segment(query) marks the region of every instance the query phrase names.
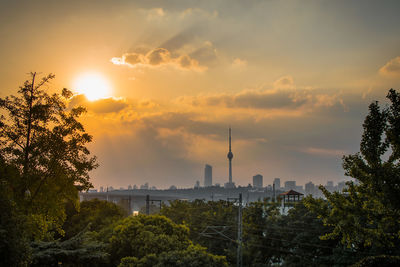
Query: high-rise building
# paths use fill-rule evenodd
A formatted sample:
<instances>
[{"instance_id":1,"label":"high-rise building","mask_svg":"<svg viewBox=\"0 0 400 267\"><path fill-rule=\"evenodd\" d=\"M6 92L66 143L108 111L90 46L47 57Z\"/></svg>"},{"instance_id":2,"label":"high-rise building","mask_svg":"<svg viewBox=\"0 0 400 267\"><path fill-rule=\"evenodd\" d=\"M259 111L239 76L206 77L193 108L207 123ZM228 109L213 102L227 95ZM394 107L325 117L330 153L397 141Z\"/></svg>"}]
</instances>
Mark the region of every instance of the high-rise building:
<instances>
[{"instance_id":1,"label":"high-rise building","mask_svg":"<svg viewBox=\"0 0 400 267\"><path fill-rule=\"evenodd\" d=\"M205 165L204 174L204 185L205 187L209 187L212 186L212 166L207 164Z\"/></svg>"},{"instance_id":2,"label":"high-rise building","mask_svg":"<svg viewBox=\"0 0 400 267\"><path fill-rule=\"evenodd\" d=\"M227 155L227 157L229 161L229 182L225 184L225 187L228 188L234 188L235 186L235 185L232 180L232 162L233 154L231 150L231 129L229 126L229 151Z\"/></svg>"},{"instance_id":3,"label":"high-rise building","mask_svg":"<svg viewBox=\"0 0 400 267\"><path fill-rule=\"evenodd\" d=\"M254 176L253 177L253 187L258 188L262 188L263 186L263 176L259 174L258 174Z\"/></svg>"},{"instance_id":4,"label":"high-rise building","mask_svg":"<svg viewBox=\"0 0 400 267\"><path fill-rule=\"evenodd\" d=\"M279 190L281 187L280 178L275 178L273 182L274 187L275 185L275 190Z\"/></svg>"},{"instance_id":5,"label":"high-rise building","mask_svg":"<svg viewBox=\"0 0 400 267\"><path fill-rule=\"evenodd\" d=\"M337 187L339 192L342 192L343 190L346 186L345 181L342 181L338 183Z\"/></svg>"},{"instance_id":6,"label":"high-rise building","mask_svg":"<svg viewBox=\"0 0 400 267\"><path fill-rule=\"evenodd\" d=\"M308 195L315 195L315 184L310 181L310 182L305 184L305 194Z\"/></svg>"},{"instance_id":7,"label":"high-rise building","mask_svg":"<svg viewBox=\"0 0 400 267\"><path fill-rule=\"evenodd\" d=\"M327 181L327 183L325 187L329 192L333 192L334 190L334 186L333 181Z\"/></svg>"},{"instance_id":8,"label":"high-rise building","mask_svg":"<svg viewBox=\"0 0 400 267\"><path fill-rule=\"evenodd\" d=\"M285 181L284 185L285 189L285 191L294 190L296 190L296 181Z\"/></svg>"}]
</instances>

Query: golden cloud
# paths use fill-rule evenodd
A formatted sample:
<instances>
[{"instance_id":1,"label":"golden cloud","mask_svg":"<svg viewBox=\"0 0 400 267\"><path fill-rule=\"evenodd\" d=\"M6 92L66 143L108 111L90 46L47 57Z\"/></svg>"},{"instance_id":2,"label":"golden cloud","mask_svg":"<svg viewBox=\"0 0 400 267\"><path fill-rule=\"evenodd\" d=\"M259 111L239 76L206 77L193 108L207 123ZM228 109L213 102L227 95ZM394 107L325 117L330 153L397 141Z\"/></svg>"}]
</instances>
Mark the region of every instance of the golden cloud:
<instances>
[{"instance_id":1,"label":"golden cloud","mask_svg":"<svg viewBox=\"0 0 400 267\"><path fill-rule=\"evenodd\" d=\"M195 59L186 54L182 54L178 56L173 56L169 50L165 48L157 48L145 53L126 53L121 56L123 57L113 57L111 60L112 63L116 65L123 65L128 66L133 68L138 67L149 67L156 68L160 67L171 66L181 70L204 71L208 68L204 66L200 66L199 62Z\"/></svg>"},{"instance_id":2,"label":"golden cloud","mask_svg":"<svg viewBox=\"0 0 400 267\"><path fill-rule=\"evenodd\" d=\"M400 56L399 56L397 57L396 57L387 62L384 66L380 68L379 72L384 75L393 75L397 76L400 75Z\"/></svg>"},{"instance_id":3,"label":"golden cloud","mask_svg":"<svg viewBox=\"0 0 400 267\"><path fill-rule=\"evenodd\" d=\"M210 95L188 96L181 97L177 99L178 103L200 108L205 107L221 107L231 109L265 110L278 110L292 112L296 115L298 115L298 111L304 112L308 112L312 111L316 108L327 107L331 107L335 105L339 105L346 109L343 100L338 93L333 94L323 93L315 89L297 89L295 88L291 79L285 77L274 83L274 86L282 88L280 89L248 90L244 90L235 94L218 94Z\"/></svg>"},{"instance_id":4,"label":"golden cloud","mask_svg":"<svg viewBox=\"0 0 400 267\"><path fill-rule=\"evenodd\" d=\"M100 99L95 101L89 101L85 96L81 94L82 95L77 95L72 98L69 103L69 107L71 108L77 106L83 106L87 108L89 112L92 112L100 114L109 113L117 113L121 111L127 107L128 105L125 100L121 99L109 98Z\"/></svg>"}]
</instances>

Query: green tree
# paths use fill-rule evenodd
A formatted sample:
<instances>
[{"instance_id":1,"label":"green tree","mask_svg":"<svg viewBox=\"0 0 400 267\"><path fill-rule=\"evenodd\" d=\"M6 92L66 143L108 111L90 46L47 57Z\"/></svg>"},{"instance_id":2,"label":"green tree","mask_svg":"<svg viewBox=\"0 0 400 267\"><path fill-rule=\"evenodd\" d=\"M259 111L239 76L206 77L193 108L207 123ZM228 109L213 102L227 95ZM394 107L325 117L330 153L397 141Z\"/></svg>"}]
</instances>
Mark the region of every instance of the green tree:
<instances>
[{"instance_id":1,"label":"green tree","mask_svg":"<svg viewBox=\"0 0 400 267\"><path fill-rule=\"evenodd\" d=\"M43 238L45 233L52 229L60 231L62 223L65 218L64 205L65 200L78 201L77 191L87 189L92 186L89 180L89 171L97 166L95 157L90 157L90 153L85 145L93 139L90 135L86 133L82 124L78 121L78 117L86 110L81 107L67 109L67 102L72 97L72 93L64 88L61 94L54 94L50 95L43 89L55 76L51 74L44 77L38 82L37 73L31 73L31 79L26 81L20 88L17 96L12 95L4 98L0 98L0 152L6 163L15 167L20 174L15 177L4 177L12 193L11 197L20 211L29 216L30 227L36 237Z\"/></svg>"},{"instance_id":2,"label":"green tree","mask_svg":"<svg viewBox=\"0 0 400 267\"><path fill-rule=\"evenodd\" d=\"M268 198L263 201L259 201L250 203L243 210L243 261L245 266L267 266L273 263L281 262L282 254L283 250L281 249L282 245L280 238L281 230L278 225L278 222L281 216L277 207L278 204L274 202L268 202Z\"/></svg>"},{"instance_id":3,"label":"green tree","mask_svg":"<svg viewBox=\"0 0 400 267\"><path fill-rule=\"evenodd\" d=\"M191 244L189 237L189 229L183 225L179 225L174 223L169 219L164 216L156 215L139 215L125 218L116 224L109 238L109 252L111 256L111 261L116 265L118 265L123 257L133 256L140 259L150 254L160 254L163 252L167 252L177 250L183 250Z\"/></svg>"},{"instance_id":4,"label":"green tree","mask_svg":"<svg viewBox=\"0 0 400 267\"><path fill-rule=\"evenodd\" d=\"M161 214L169 218L174 222L178 224L185 224L190 230L190 239L207 248L210 253L217 255L225 255L230 264L236 264L236 251L237 245L235 241L237 234L237 208L233 203L226 201L213 201L195 200L190 202L188 201L176 200L170 202L170 205L165 205L162 207ZM217 230L224 233L222 235L216 235L216 232L207 226L227 226L223 228L219 227ZM204 233L212 233L210 235Z\"/></svg>"},{"instance_id":5,"label":"green tree","mask_svg":"<svg viewBox=\"0 0 400 267\"><path fill-rule=\"evenodd\" d=\"M91 266L104 266L107 264L109 255L105 252L106 248L106 244L96 241L91 235L86 228L70 239L63 241L56 240L54 241L37 241L32 244L32 262L31 266L56 266L60 263L64 266L79 267L87 266L89 262Z\"/></svg>"},{"instance_id":6,"label":"green tree","mask_svg":"<svg viewBox=\"0 0 400 267\"><path fill-rule=\"evenodd\" d=\"M119 267L160 267L167 266L184 267L188 266L199 267L207 266L212 267L223 267L228 266L226 260L224 256L218 256L208 253L205 248L198 245L191 245L184 250L177 250L168 252L164 252L158 255L154 254L150 254L140 259L133 257L126 257L121 260Z\"/></svg>"},{"instance_id":7,"label":"green tree","mask_svg":"<svg viewBox=\"0 0 400 267\"><path fill-rule=\"evenodd\" d=\"M9 166L5 163L0 154L0 205L1 209L0 216L0 266L27 266L30 261L30 252L29 241L25 235L25 218L17 212L16 204L9 195L10 193L9 186L5 177L11 179L15 179L19 174L17 170L11 166Z\"/></svg>"},{"instance_id":8,"label":"green tree","mask_svg":"<svg viewBox=\"0 0 400 267\"><path fill-rule=\"evenodd\" d=\"M87 226L90 225L90 231L99 232L106 227L123 218L124 216L124 211L118 206L112 202L108 202L103 200L94 199L87 201L82 201L78 208L71 202L67 202L67 218L64 223L63 228L65 232L65 236L64 238L68 239L74 236L80 232Z\"/></svg>"},{"instance_id":9,"label":"green tree","mask_svg":"<svg viewBox=\"0 0 400 267\"><path fill-rule=\"evenodd\" d=\"M366 117L363 126L364 130L360 146L360 152L353 155L343 156L343 165L346 175L355 178L357 182L347 182L347 191L343 194L337 192L329 193L325 188L321 187L327 200L326 205L311 199L306 202L307 207L318 214L322 219L325 225L332 226L333 230L322 237L328 239L340 238L343 244L362 255L398 254L400 245L400 201L398 197L400 190L400 94L391 88L387 96L390 102L388 106L381 108L378 102L371 103L369 107L369 113Z\"/></svg>"}]
</instances>

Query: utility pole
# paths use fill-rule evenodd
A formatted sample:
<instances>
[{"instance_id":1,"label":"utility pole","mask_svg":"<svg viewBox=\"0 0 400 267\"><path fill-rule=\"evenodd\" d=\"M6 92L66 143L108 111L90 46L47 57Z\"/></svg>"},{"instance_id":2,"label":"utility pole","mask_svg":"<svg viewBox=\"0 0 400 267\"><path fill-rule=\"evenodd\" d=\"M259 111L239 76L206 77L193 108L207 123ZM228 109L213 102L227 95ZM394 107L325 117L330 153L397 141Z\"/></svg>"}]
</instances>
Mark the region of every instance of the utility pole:
<instances>
[{"instance_id":1,"label":"utility pole","mask_svg":"<svg viewBox=\"0 0 400 267\"><path fill-rule=\"evenodd\" d=\"M130 192L129 199L129 215L133 214L132 213L131 197L131 193Z\"/></svg>"},{"instance_id":2,"label":"utility pole","mask_svg":"<svg viewBox=\"0 0 400 267\"><path fill-rule=\"evenodd\" d=\"M242 267L243 266L242 259L242 193L240 193L239 195L239 199L238 216L238 238L237 243L238 241L237 256L237 265L238 267Z\"/></svg>"},{"instance_id":3,"label":"utility pole","mask_svg":"<svg viewBox=\"0 0 400 267\"><path fill-rule=\"evenodd\" d=\"M148 195L146 195L146 215L149 215L150 213L150 196Z\"/></svg>"},{"instance_id":4,"label":"utility pole","mask_svg":"<svg viewBox=\"0 0 400 267\"><path fill-rule=\"evenodd\" d=\"M161 212L162 204L162 200L151 199L150 201L150 195L149 197L149 195L146 195L146 215L150 215L150 202L151 202L152 205L154 201L155 202L159 202L159 208Z\"/></svg>"},{"instance_id":5,"label":"utility pole","mask_svg":"<svg viewBox=\"0 0 400 267\"><path fill-rule=\"evenodd\" d=\"M275 183L273 183L273 202L276 202L275 189Z\"/></svg>"},{"instance_id":6,"label":"utility pole","mask_svg":"<svg viewBox=\"0 0 400 267\"><path fill-rule=\"evenodd\" d=\"M242 259L242 193L240 193L239 196L239 198L228 198L228 201L234 200L235 202L238 201L238 231L236 243L237 243L237 267L241 267L243 266Z\"/></svg>"}]
</instances>

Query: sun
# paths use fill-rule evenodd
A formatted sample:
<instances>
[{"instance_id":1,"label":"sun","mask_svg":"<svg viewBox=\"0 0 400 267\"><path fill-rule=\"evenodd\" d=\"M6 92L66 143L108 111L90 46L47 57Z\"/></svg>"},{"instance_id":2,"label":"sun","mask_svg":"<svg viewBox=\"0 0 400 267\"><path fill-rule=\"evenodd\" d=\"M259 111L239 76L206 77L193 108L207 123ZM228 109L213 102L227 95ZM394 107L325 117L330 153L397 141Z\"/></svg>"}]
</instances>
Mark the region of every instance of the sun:
<instances>
[{"instance_id":1,"label":"sun","mask_svg":"<svg viewBox=\"0 0 400 267\"><path fill-rule=\"evenodd\" d=\"M73 90L80 94L84 94L89 101L94 101L103 98L110 97L111 91L111 87L108 81L105 77L98 73L86 73L82 74L75 79L74 86Z\"/></svg>"}]
</instances>

